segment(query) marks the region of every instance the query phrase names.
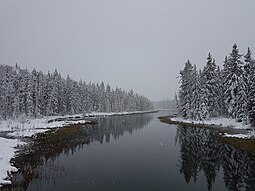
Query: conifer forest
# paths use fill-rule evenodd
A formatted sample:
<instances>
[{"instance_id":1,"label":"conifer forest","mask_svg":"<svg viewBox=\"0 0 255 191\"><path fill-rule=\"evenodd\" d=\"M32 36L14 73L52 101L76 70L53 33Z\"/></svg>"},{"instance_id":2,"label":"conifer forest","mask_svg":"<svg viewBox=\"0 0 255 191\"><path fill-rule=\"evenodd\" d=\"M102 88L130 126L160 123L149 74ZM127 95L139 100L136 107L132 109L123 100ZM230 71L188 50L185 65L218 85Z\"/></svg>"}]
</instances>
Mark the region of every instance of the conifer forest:
<instances>
[{"instance_id":1,"label":"conifer forest","mask_svg":"<svg viewBox=\"0 0 255 191\"><path fill-rule=\"evenodd\" d=\"M16 118L22 116L37 118L41 116L66 115L79 114L93 112L111 112L134 111L150 110L153 106L149 99L130 90L131 91L126 91L118 87L114 89L109 85L105 85L104 82L98 83L86 83L82 80L78 81L73 80L68 75L65 80L57 70L52 73L44 74L41 72L34 69L31 72L26 69L22 69L17 65L14 67L6 65L0 65L0 119Z\"/></svg>"},{"instance_id":2,"label":"conifer forest","mask_svg":"<svg viewBox=\"0 0 255 191\"><path fill-rule=\"evenodd\" d=\"M251 123L253 126L255 123L255 60L251 58L252 53L249 47L246 54L241 54L236 44L234 44L231 52L225 58L222 68L217 64L211 54L208 55L206 64L203 69L197 69L195 64L193 66L189 60L185 63L184 69L180 71L180 82L178 108L181 115L186 119L205 120L209 119L213 117L223 116L236 119L238 121L247 124Z\"/></svg>"}]
</instances>

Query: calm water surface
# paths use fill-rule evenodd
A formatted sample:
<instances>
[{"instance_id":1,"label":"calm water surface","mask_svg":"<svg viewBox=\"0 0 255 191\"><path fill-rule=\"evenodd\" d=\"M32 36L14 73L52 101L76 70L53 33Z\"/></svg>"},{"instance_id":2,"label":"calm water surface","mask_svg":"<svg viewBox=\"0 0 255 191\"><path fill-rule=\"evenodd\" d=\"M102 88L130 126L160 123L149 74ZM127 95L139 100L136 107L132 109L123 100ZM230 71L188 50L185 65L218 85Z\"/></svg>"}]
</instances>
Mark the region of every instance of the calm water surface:
<instances>
[{"instance_id":1,"label":"calm water surface","mask_svg":"<svg viewBox=\"0 0 255 191\"><path fill-rule=\"evenodd\" d=\"M25 189L29 191L49 191L92 190L131 191L142 190L146 191L153 190L174 190L179 191L186 190L255 190L255 159L244 151L238 150L224 143L216 136L217 132L208 129L194 128L186 128L179 126L161 123L157 118L158 116L167 115L167 112L160 112L156 114L148 114L114 117L110 117L100 120L100 125L84 127L84 136L88 136L89 144L81 144L64 151L57 156L46 160L37 167L37 173Z\"/></svg>"}]
</instances>

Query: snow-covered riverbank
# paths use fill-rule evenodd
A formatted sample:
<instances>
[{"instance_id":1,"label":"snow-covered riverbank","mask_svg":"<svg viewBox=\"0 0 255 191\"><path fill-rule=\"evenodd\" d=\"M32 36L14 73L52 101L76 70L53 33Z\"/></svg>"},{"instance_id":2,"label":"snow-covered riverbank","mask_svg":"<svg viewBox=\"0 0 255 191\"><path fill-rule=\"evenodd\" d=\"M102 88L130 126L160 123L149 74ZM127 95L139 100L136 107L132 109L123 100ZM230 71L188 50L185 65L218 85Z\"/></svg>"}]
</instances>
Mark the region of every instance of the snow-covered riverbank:
<instances>
[{"instance_id":1,"label":"snow-covered riverbank","mask_svg":"<svg viewBox=\"0 0 255 191\"><path fill-rule=\"evenodd\" d=\"M155 112L153 111L136 111L134 112L121 112L101 113L97 113L95 112L83 115L75 115L57 116L53 116L45 117L37 119L28 119L8 120L0 121L0 132L7 132L7 135L13 138L28 137L30 137L38 133L44 132L51 128L68 126L69 125L89 122L92 119L89 117L110 116L128 115L133 114L139 114L151 112ZM59 118L75 118L78 120L72 121L65 121L67 120L59 121L54 121L54 119L58 119ZM77 119L81 118L81 120ZM48 122L51 121L53 122Z\"/></svg>"},{"instance_id":2,"label":"snow-covered riverbank","mask_svg":"<svg viewBox=\"0 0 255 191\"><path fill-rule=\"evenodd\" d=\"M10 175L10 172L16 172L18 169L11 164L11 158L15 157L15 153L18 149L17 147L26 143L20 141L21 138L26 137L31 137L35 134L45 132L52 128L68 126L72 124L85 124L91 122L91 117L108 116L124 115L139 114L153 112L155 111L137 111L135 112L131 112L97 113L91 113L83 115L75 115L46 117L38 119L25 119L25 118L14 120L6 120L0 121L0 186L6 184L11 184L10 180L8 179L8 175ZM72 120L68 121L65 120L61 121L55 121L53 120L59 118L73 118L77 119L73 121ZM1 138L1 134L6 136Z\"/></svg>"},{"instance_id":3,"label":"snow-covered riverbank","mask_svg":"<svg viewBox=\"0 0 255 191\"><path fill-rule=\"evenodd\" d=\"M9 173L10 176L10 172L16 172L19 170L11 164L10 161L13 156L15 156L15 151L16 151L18 146L25 144L25 143L17 139L8 139L0 137L0 186L1 188L1 184L11 184L11 181L7 179L6 179Z\"/></svg>"},{"instance_id":4,"label":"snow-covered riverbank","mask_svg":"<svg viewBox=\"0 0 255 191\"><path fill-rule=\"evenodd\" d=\"M234 133L232 134L228 133L224 133L223 136L224 137L228 137L248 139L254 139L255 137L255 132L250 125L245 124L241 122L238 122L234 119L220 117L209 119L211 120L202 120L204 121L196 120L185 119L178 117L169 117L170 120L174 122L177 122L189 124L208 125L218 126L220 128L224 128L222 127L229 128L238 130L246 130L241 132L243 133L237 133L239 134Z\"/></svg>"},{"instance_id":5,"label":"snow-covered riverbank","mask_svg":"<svg viewBox=\"0 0 255 191\"><path fill-rule=\"evenodd\" d=\"M209 120L197 120L185 119L178 117L170 117L171 121L186 123L195 124L212 125L213 125L221 127L229 127L235 129L250 129L250 125L243 124L242 122L238 122L234 119L226 118L222 117L212 118Z\"/></svg>"},{"instance_id":6,"label":"snow-covered riverbank","mask_svg":"<svg viewBox=\"0 0 255 191\"><path fill-rule=\"evenodd\" d=\"M0 121L0 133L6 137L0 137L0 187L5 184L11 184L11 181L9 180L9 176L11 172L15 172L19 170L10 163L11 159L15 157L15 152L18 151L18 147L21 145L27 144L25 142L21 142L20 139L24 137L30 137L38 133L41 133L55 127L61 127L66 126L72 123L85 123L84 119L83 121L65 122L66 121L48 123L49 120L54 118L52 117L44 117L46 118L36 119L27 119L26 121L22 121L10 120Z\"/></svg>"}]
</instances>

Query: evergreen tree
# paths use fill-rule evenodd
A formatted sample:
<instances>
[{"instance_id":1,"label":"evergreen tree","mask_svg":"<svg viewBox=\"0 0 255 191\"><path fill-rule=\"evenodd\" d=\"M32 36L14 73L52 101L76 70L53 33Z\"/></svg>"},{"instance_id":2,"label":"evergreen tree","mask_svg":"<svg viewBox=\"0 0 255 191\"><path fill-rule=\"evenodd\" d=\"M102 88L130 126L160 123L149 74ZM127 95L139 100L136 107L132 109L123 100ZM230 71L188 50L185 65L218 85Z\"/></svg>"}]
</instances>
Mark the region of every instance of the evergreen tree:
<instances>
[{"instance_id":1,"label":"evergreen tree","mask_svg":"<svg viewBox=\"0 0 255 191\"><path fill-rule=\"evenodd\" d=\"M218 94L217 98L219 107L219 116L225 116L226 114L226 110L224 100L222 98L224 97L223 90L224 92L223 83L223 73L219 66L218 66L216 71L217 77L218 90Z\"/></svg>"},{"instance_id":2,"label":"evergreen tree","mask_svg":"<svg viewBox=\"0 0 255 191\"><path fill-rule=\"evenodd\" d=\"M5 74L3 80L2 88L4 93L4 97L3 95L4 101L4 119L6 119L13 116L13 111L12 113L13 105L13 99L14 93L13 80L11 69L10 67L6 67Z\"/></svg>"},{"instance_id":3,"label":"evergreen tree","mask_svg":"<svg viewBox=\"0 0 255 191\"><path fill-rule=\"evenodd\" d=\"M15 70L13 74L13 95L14 93L13 98L13 117L16 118L19 116L20 112L20 84L20 77L19 72L20 71L16 70L17 68L18 70L17 65L16 65Z\"/></svg>"},{"instance_id":4,"label":"evergreen tree","mask_svg":"<svg viewBox=\"0 0 255 191\"><path fill-rule=\"evenodd\" d=\"M190 62L189 59L185 64L184 70L180 71L180 82L178 83L181 83L179 91L180 105L180 111L181 115L185 118L187 118L191 117L191 105L192 91L191 86L193 82L190 80L193 72L193 67Z\"/></svg>"},{"instance_id":5,"label":"evergreen tree","mask_svg":"<svg viewBox=\"0 0 255 191\"><path fill-rule=\"evenodd\" d=\"M226 61L224 65L223 73L223 77L224 81L223 80L224 92L224 102L225 102L228 115L233 118L237 118L240 120L244 118L244 114L246 105L246 99L245 90L246 86L243 77L242 61L240 60L242 55L239 54L239 51L236 44L234 44L232 51Z\"/></svg>"},{"instance_id":6,"label":"evergreen tree","mask_svg":"<svg viewBox=\"0 0 255 191\"><path fill-rule=\"evenodd\" d=\"M254 61L251 57L251 53L252 54L249 48L248 49L247 54L244 56L245 60L244 70L245 72L244 78L247 85L246 87L247 101L247 110L248 118L249 122L253 125L255 125L255 59Z\"/></svg>"},{"instance_id":7,"label":"evergreen tree","mask_svg":"<svg viewBox=\"0 0 255 191\"><path fill-rule=\"evenodd\" d=\"M206 80L205 76L204 76L202 71L200 69L199 73L200 77L200 88L201 86L200 92L201 96L200 94L200 105L199 109L200 115L201 120L206 120L210 118L210 115L208 105L208 91L206 87Z\"/></svg>"},{"instance_id":8,"label":"evergreen tree","mask_svg":"<svg viewBox=\"0 0 255 191\"><path fill-rule=\"evenodd\" d=\"M203 118L202 114L200 110L201 98L201 87L200 76L197 71L196 68L195 64L194 66L193 72L193 76L191 80L193 82L191 86L192 95L191 100L191 118L197 120L201 120Z\"/></svg>"},{"instance_id":9,"label":"evergreen tree","mask_svg":"<svg viewBox=\"0 0 255 191\"><path fill-rule=\"evenodd\" d=\"M105 103L106 105L106 112L111 112L112 110L113 105L112 98L112 91L110 86L108 85L107 84L106 89Z\"/></svg>"},{"instance_id":10,"label":"evergreen tree","mask_svg":"<svg viewBox=\"0 0 255 191\"><path fill-rule=\"evenodd\" d=\"M218 76L216 71L217 67L215 63L214 59L212 59L210 52L208 55L207 62L206 66L205 66L202 74L204 82L204 91L206 95L205 95L207 98L208 111L211 117L214 117L219 115L220 111L219 100L218 101L219 95L219 85Z\"/></svg>"},{"instance_id":11,"label":"evergreen tree","mask_svg":"<svg viewBox=\"0 0 255 191\"><path fill-rule=\"evenodd\" d=\"M86 107L86 112L90 112L94 111L93 108L93 97L92 90L92 86L91 81L90 83L86 85L86 102L85 109Z\"/></svg>"},{"instance_id":12,"label":"evergreen tree","mask_svg":"<svg viewBox=\"0 0 255 191\"><path fill-rule=\"evenodd\" d=\"M31 116L36 117L38 117L39 113L39 77L38 72L34 69L33 69L31 77L31 81L30 82L31 84L30 89L32 106Z\"/></svg>"}]
</instances>

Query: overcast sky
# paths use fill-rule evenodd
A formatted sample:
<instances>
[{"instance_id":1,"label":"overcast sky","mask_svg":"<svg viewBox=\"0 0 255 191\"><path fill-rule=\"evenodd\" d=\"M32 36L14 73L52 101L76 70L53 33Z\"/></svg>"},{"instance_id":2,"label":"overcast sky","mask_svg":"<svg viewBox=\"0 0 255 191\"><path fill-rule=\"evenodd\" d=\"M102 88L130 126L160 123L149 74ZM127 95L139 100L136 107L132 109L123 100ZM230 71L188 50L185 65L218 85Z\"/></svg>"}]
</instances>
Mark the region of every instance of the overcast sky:
<instances>
[{"instance_id":1,"label":"overcast sky","mask_svg":"<svg viewBox=\"0 0 255 191\"><path fill-rule=\"evenodd\" d=\"M65 77L68 73L73 79L97 82L103 81L113 86L117 85L125 89L131 89L148 97L152 100L170 99L174 97L174 92L178 91L178 82L176 78L188 59L200 69L204 66L209 51L221 67L225 56L231 51L233 44L237 43L241 53L246 53L248 45L255 54L255 0L249 0L0 0L0 64L14 65L16 63L31 70L35 68L44 72L53 71L56 67Z\"/></svg>"}]
</instances>

